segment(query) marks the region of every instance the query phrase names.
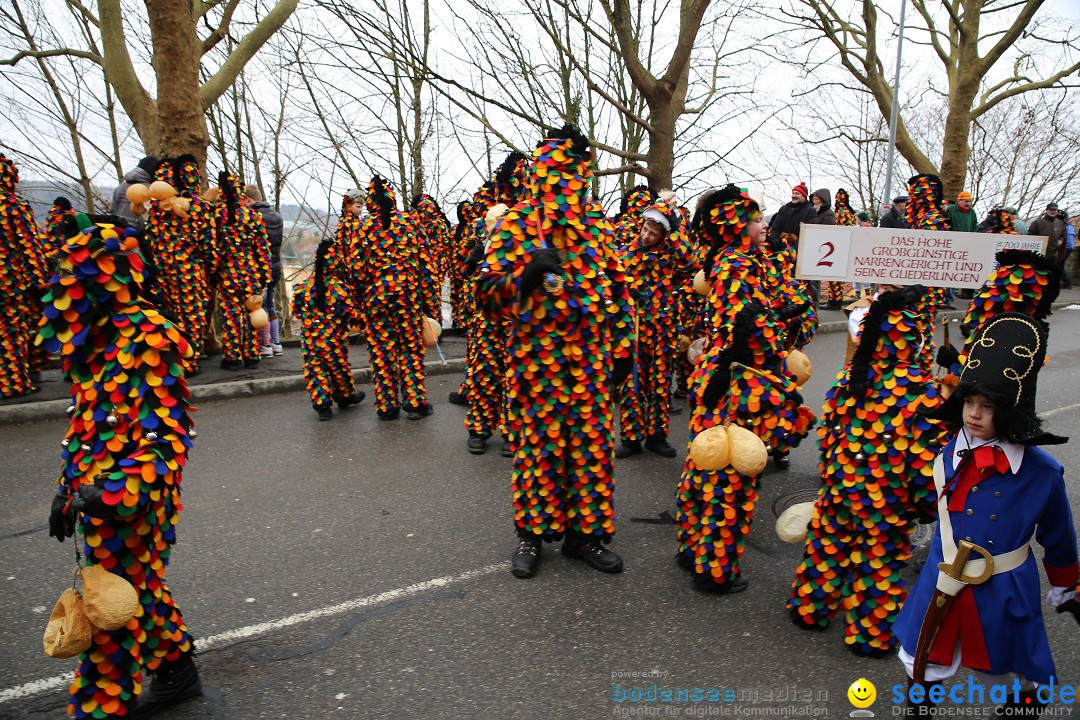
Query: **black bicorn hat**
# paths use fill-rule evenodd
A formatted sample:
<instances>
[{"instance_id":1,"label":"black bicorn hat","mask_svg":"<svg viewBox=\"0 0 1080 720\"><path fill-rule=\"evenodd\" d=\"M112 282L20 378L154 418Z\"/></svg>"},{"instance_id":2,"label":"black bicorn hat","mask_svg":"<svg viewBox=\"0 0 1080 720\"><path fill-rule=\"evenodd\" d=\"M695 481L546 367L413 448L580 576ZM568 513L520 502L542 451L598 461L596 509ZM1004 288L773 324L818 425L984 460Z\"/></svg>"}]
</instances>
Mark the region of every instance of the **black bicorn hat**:
<instances>
[{"instance_id":1,"label":"black bicorn hat","mask_svg":"<svg viewBox=\"0 0 1080 720\"><path fill-rule=\"evenodd\" d=\"M1045 445L1066 443L1068 439L1043 431L1035 407L1038 374L1045 360L1048 335L1045 323L1021 313L1005 313L989 319L978 329L968 346L968 357L960 375L957 389L935 414L941 418L962 425L963 398L978 394L986 395L995 405L994 423L1000 439L1025 445Z\"/></svg>"}]
</instances>

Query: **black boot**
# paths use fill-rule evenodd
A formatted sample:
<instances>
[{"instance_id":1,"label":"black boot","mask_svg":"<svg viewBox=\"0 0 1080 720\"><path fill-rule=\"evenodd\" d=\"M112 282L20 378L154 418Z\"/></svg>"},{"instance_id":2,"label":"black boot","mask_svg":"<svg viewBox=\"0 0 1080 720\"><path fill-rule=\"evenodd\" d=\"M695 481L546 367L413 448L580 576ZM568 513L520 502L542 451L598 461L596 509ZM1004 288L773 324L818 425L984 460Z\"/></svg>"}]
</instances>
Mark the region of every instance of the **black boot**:
<instances>
[{"instance_id":1,"label":"black boot","mask_svg":"<svg viewBox=\"0 0 1080 720\"><path fill-rule=\"evenodd\" d=\"M787 469L790 465L790 460L788 452L782 452L773 450L772 455L775 466L779 469Z\"/></svg>"},{"instance_id":2,"label":"black boot","mask_svg":"<svg viewBox=\"0 0 1080 720\"><path fill-rule=\"evenodd\" d=\"M677 450L669 444L665 436L659 435L653 435L646 439L644 443L644 448L649 450L654 453L664 457L673 458L677 456Z\"/></svg>"},{"instance_id":3,"label":"black boot","mask_svg":"<svg viewBox=\"0 0 1080 720\"><path fill-rule=\"evenodd\" d=\"M164 661L153 674L152 680L139 698L136 706L126 717L139 719L152 717L173 705L201 694L201 682L190 652L172 662Z\"/></svg>"},{"instance_id":4,"label":"black boot","mask_svg":"<svg viewBox=\"0 0 1080 720\"><path fill-rule=\"evenodd\" d=\"M936 686L940 687L943 683L937 682L922 683L922 686L925 690L922 701L917 702L911 701L910 690L916 684L913 679L909 679L908 684L908 701L905 707L905 717L931 717L933 709L937 706L929 699L929 695L932 688Z\"/></svg>"},{"instance_id":5,"label":"black boot","mask_svg":"<svg viewBox=\"0 0 1080 720\"><path fill-rule=\"evenodd\" d=\"M540 562L542 541L538 536L527 538L520 538L519 543L511 558L511 573L520 578L528 578L534 575Z\"/></svg>"},{"instance_id":6,"label":"black boot","mask_svg":"<svg viewBox=\"0 0 1080 720\"><path fill-rule=\"evenodd\" d=\"M232 371L239 370L242 366L242 362L239 360L222 360L219 366L223 369Z\"/></svg>"},{"instance_id":7,"label":"black boot","mask_svg":"<svg viewBox=\"0 0 1080 720\"><path fill-rule=\"evenodd\" d=\"M716 594L733 594L741 592L747 589L748 585L748 581L740 575L717 582L711 574L705 573L696 573L693 577L693 585L698 591Z\"/></svg>"},{"instance_id":8,"label":"black boot","mask_svg":"<svg viewBox=\"0 0 1080 720\"><path fill-rule=\"evenodd\" d=\"M509 438L504 436L500 450L501 456L505 458L514 458L515 452L509 439Z\"/></svg>"},{"instance_id":9,"label":"black boot","mask_svg":"<svg viewBox=\"0 0 1080 720\"><path fill-rule=\"evenodd\" d=\"M1035 718L1040 717L1045 709L1046 705L1040 701L1037 695L1037 691L1033 690L1019 693L1019 702L1015 702L1011 699L1001 706L996 709L995 715L1002 717L1030 717Z\"/></svg>"},{"instance_id":10,"label":"black boot","mask_svg":"<svg viewBox=\"0 0 1080 720\"><path fill-rule=\"evenodd\" d=\"M366 397L366 393L361 390L357 390L352 395L339 399L336 401L340 409L344 409L354 405L360 404Z\"/></svg>"},{"instance_id":11,"label":"black boot","mask_svg":"<svg viewBox=\"0 0 1080 720\"><path fill-rule=\"evenodd\" d=\"M452 404L462 406L468 406L469 404L468 399L462 393L455 391L449 392L449 402Z\"/></svg>"},{"instance_id":12,"label":"black boot","mask_svg":"<svg viewBox=\"0 0 1080 720\"><path fill-rule=\"evenodd\" d=\"M409 420L418 420L433 413L433 405L426 403L425 404L411 408L407 408L406 417Z\"/></svg>"},{"instance_id":13,"label":"black boot","mask_svg":"<svg viewBox=\"0 0 1080 720\"><path fill-rule=\"evenodd\" d=\"M625 458L642 452L642 446L640 441L634 441L624 440L620 446L615 449L614 454L616 458Z\"/></svg>"},{"instance_id":14,"label":"black boot","mask_svg":"<svg viewBox=\"0 0 1080 720\"><path fill-rule=\"evenodd\" d=\"M260 358L247 358L243 361L245 368L250 369L258 369L260 362Z\"/></svg>"},{"instance_id":15,"label":"black boot","mask_svg":"<svg viewBox=\"0 0 1080 720\"><path fill-rule=\"evenodd\" d=\"M380 420L387 421L395 420L399 417L400 411L398 407L394 406L384 410L378 410L377 415Z\"/></svg>"},{"instance_id":16,"label":"black boot","mask_svg":"<svg viewBox=\"0 0 1080 720\"><path fill-rule=\"evenodd\" d=\"M470 434L467 443L467 448L470 453L476 455L484 454L486 451L486 438L482 436Z\"/></svg>"},{"instance_id":17,"label":"black boot","mask_svg":"<svg viewBox=\"0 0 1080 720\"><path fill-rule=\"evenodd\" d=\"M568 533L561 547L562 554L567 557L582 560L595 569L608 573L617 573L623 571L623 562L620 556L613 551L606 548L600 539L585 535Z\"/></svg>"},{"instance_id":18,"label":"black boot","mask_svg":"<svg viewBox=\"0 0 1080 720\"><path fill-rule=\"evenodd\" d=\"M332 406L329 404L321 406L315 408L320 421L327 421L333 418L333 413Z\"/></svg>"}]
</instances>

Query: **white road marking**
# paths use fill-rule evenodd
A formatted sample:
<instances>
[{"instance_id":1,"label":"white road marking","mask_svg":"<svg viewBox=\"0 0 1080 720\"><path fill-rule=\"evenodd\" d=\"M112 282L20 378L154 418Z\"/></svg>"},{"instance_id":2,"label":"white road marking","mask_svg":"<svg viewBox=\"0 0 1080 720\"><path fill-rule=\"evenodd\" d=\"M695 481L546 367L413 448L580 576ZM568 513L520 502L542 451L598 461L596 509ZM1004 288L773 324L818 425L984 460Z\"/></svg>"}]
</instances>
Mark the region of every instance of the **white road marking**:
<instances>
[{"instance_id":1,"label":"white road marking","mask_svg":"<svg viewBox=\"0 0 1080 720\"><path fill-rule=\"evenodd\" d=\"M1038 413L1041 418L1051 417L1055 415L1065 413L1073 410L1080 409L1080 403L1076 403L1071 405L1060 407L1046 412Z\"/></svg>"},{"instance_id":2,"label":"white road marking","mask_svg":"<svg viewBox=\"0 0 1080 720\"><path fill-rule=\"evenodd\" d=\"M485 576L506 568L505 562L467 571L458 575L440 577L403 587L278 619L273 621L255 624L195 640L199 651L226 646L242 640L247 640L285 628L323 618L351 612L360 609L403 599L430 590L445 587ZM0 691L0 703L26 698L68 686L72 681L74 672L32 681Z\"/></svg>"}]
</instances>

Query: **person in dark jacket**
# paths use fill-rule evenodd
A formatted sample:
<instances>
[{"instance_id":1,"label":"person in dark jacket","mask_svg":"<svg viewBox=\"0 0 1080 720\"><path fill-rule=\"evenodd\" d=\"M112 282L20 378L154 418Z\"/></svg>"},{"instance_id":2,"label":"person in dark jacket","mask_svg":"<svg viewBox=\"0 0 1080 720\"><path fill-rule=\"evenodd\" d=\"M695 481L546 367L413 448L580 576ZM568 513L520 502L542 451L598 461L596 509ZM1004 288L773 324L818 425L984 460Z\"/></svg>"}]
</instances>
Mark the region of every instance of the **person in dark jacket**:
<instances>
[{"instance_id":1,"label":"person in dark jacket","mask_svg":"<svg viewBox=\"0 0 1080 720\"><path fill-rule=\"evenodd\" d=\"M1045 255L1050 258L1057 260L1063 276L1065 261L1067 256L1066 243L1066 221L1059 215L1057 203L1051 202L1046 207L1044 213L1029 225L1027 233L1033 235L1044 235L1049 237Z\"/></svg>"},{"instance_id":2,"label":"person in dark jacket","mask_svg":"<svg viewBox=\"0 0 1080 720\"><path fill-rule=\"evenodd\" d=\"M283 347L280 341L280 326L274 300L277 286L281 276L281 260L280 255L283 236L283 218L276 209L263 199L262 193L256 185L246 185L245 190L246 202L250 208L260 215L266 228L271 264L271 281L265 292L264 301L264 308L270 320L269 325L260 331L260 357L270 357L283 354Z\"/></svg>"},{"instance_id":3,"label":"person in dark jacket","mask_svg":"<svg viewBox=\"0 0 1080 720\"><path fill-rule=\"evenodd\" d=\"M879 221L878 226L884 228L890 228L907 229L911 227L905 218L908 196L898 196L893 199L893 203L891 209L882 216Z\"/></svg>"},{"instance_id":4,"label":"person in dark jacket","mask_svg":"<svg viewBox=\"0 0 1080 720\"><path fill-rule=\"evenodd\" d=\"M835 214L831 206L832 202L832 196L830 190L823 188L815 191L811 197L811 202L815 211L815 219L813 223L823 225L835 225L836 221Z\"/></svg>"},{"instance_id":5,"label":"person in dark jacket","mask_svg":"<svg viewBox=\"0 0 1080 720\"><path fill-rule=\"evenodd\" d=\"M127 172L124 177L124 182L114 190L108 214L118 216L129 225L141 231L145 229L145 217L136 215L133 211L130 203L127 199L127 190L131 185L138 184L149 185L152 181L160 162L158 157L150 155L142 158L134 169Z\"/></svg>"},{"instance_id":6,"label":"person in dark jacket","mask_svg":"<svg viewBox=\"0 0 1080 720\"><path fill-rule=\"evenodd\" d=\"M818 220L813 206L808 200L808 189L805 182L801 182L792 188L791 201L780 208L770 221L768 240L772 246L777 247L786 240L797 252L800 227L802 223L814 224ZM788 238L783 237L788 234Z\"/></svg>"}]
</instances>

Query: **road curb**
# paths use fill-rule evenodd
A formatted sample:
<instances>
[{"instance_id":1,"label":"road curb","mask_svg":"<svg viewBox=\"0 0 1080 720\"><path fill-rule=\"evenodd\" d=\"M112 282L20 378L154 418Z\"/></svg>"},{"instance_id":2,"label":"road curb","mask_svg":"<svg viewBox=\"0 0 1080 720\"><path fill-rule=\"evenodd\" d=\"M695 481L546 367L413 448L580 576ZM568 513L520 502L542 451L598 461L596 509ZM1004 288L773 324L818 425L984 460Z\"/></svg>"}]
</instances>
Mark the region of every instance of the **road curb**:
<instances>
[{"instance_id":1,"label":"road curb","mask_svg":"<svg viewBox=\"0 0 1080 720\"><path fill-rule=\"evenodd\" d=\"M292 375L267 378L236 381L190 386L192 403L232 399L304 390L306 385L303 375ZM0 427L63 418L70 403L66 399L0 406ZM444 361L426 363L425 370L427 377L463 372L465 368L465 358L451 358ZM844 332L847 328L847 321L822 322L816 332L821 333ZM370 368L363 368L353 372L355 381L360 384L370 384ZM950 319L963 320L965 311L950 311L943 314ZM1076 303L1065 301L1052 304L1052 310L1058 310Z\"/></svg>"},{"instance_id":2,"label":"road curb","mask_svg":"<svg viewBox=\"0 0 1080 720\"><path fill-rule=\"evenodd\" d=\"M205 402L249 397L297 391L307 388L303 374L234 381L189 386L192 404ZM0 406L0 426L6 426L64 418L71 401L67 399ZM464 358L449 358L445 361L425 363L425 376L434 376L463 372L465 367ZM371 375L370 368L363 368L353 372L354 380L359 384L369 384Z\"/></svg>"}]
</instances>

